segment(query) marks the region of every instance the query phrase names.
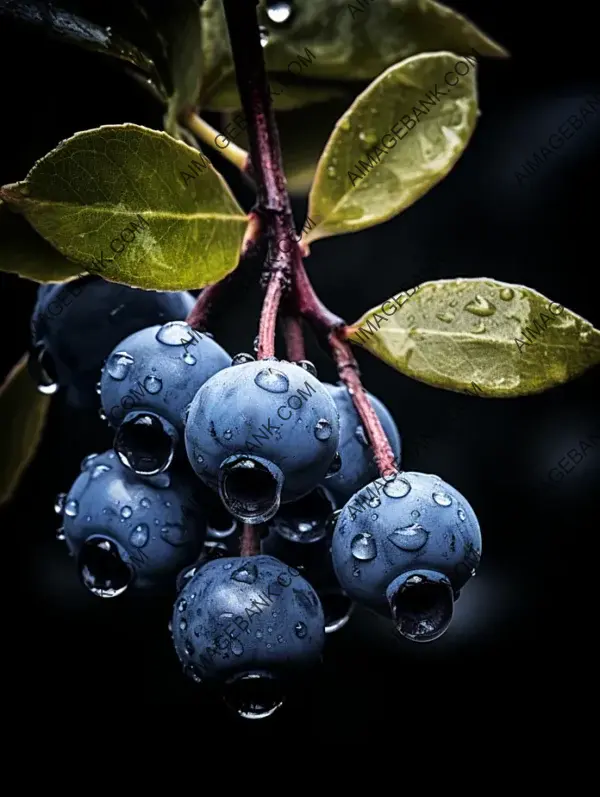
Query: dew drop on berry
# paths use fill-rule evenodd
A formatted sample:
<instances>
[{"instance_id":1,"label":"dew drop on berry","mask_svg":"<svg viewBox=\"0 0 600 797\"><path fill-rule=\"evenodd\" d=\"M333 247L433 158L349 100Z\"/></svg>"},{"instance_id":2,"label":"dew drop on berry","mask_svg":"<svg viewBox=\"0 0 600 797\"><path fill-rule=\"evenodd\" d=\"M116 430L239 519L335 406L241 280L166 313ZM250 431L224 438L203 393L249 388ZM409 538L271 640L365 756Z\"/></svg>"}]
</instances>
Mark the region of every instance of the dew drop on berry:
<instances>
[{"instance_id":1,"label":"dew drop on berry","mask_svg":"<svg viewBox=\"0 0 600 797\"><path fill-rule=\"evenodd\" d=\"M263 633L261 630L257 630L255 634L256 638L258 639L262 639L263 637Z\"/></svg>"},{"instance_id":2,"label":"dew drop on berry","mask_svg":"<svg viewBox=\"0 0 600 797\"><path fill-rule=\"evenodd\" d=\"M309 373L313 376L317 378L317 370L315 366L311 361L307 360L299 360L296 364Z\"/></svg>"},{"instance_id":3,"label":"dew drop on berry","mask_svg":"<svg viewBox=\"0 0 600 797\"><path fill-rule=\"evenodd\" d=\"M269 33L265 26L259 26L260 45L264 48L268 44L269 40Z\"/></svg>"},{"instance_id":4,"label":"dew drop on berry","mask_svg":"<svg viewBox=\"0 0 600 797\"><path fill-rule=\"evenodd\" d=\"M149 539L149 527L145 524L138 524L130 535L129 540L132 545L137 548L141 548L145 546Z\"/></svg>"},{"instance_id":5,"label":"dew drop on berry","mask_svg":"<svg viewBox=\"0 0 600 797\"><path fill-rule=\"evenodd\" d=\"M186 529L179 524L165 524L160 531L160 537L171 546L176 547L180 547L187 544L190 540Z\"/></svg>"},{"instance_id":6,"label":"dew drop on berry","mask_svg":"<svg viewBox=\"0 0 600 797\"><path fill-rule=\"evenodd\" d=\"M289 21L292 14L292 8L289 2L282 0L273 0L273 2L268 2L267 7L267 15L272 23L281 24Z\"/></svg>"},{"instance_id":7,"label":"dew drop on berry","mask_svg":"<svg viewBox=\"0 0 600 797\"><path fill-rule=\"evenodd\" d=\"M501 299L505 301L509 301L513 299L515 294L514 295L514 291L510 288L502 288L499 294Z\"/></svg>"},{"instance_id":8,"label":"dew drop on berry","mask_svg":"<svg viewBox=\"0 0 600 797\"><path fill-rule=\"evenodd\" d=\"M128 519L132 516L133 512L132 508L130 506L126 505L121 508L120 514L123 519Z\"/></svg>"},{"instance_id":9,"label":"dew drop on berry","mask_svg":"<svg viewBox=\"0 0 600 797\"><path fill-rule=\"evenodd\" d=\"M405 497L411 490L411 486L409 482L402 478L395 478L383 487L383 491L386 496L393 499Z\"/></svg>"},{"instance_id":10,"label":"dew drop on berry","mask_svg":"<svg viewBox=\"0 0 600 797\"><path fill-rule=\"evenodd\" d=\"M93 462L99 455L95 453L92 453L83 459L80 466L81 472L83 472L89 469Z\"/></svg>"},{"instance_id":11,"label":"dew drop on berry","mask_svg":"<svg viewBox=\"0 0 600 797\"><path fill-rule=\"evenodd\" d=\"M352 555L357 559L363 561L372 561L377 555L377 546L374 538L369 532L361 532L352 539L350 547Z\"/></svg>"},{"instance_id":12,"label":"dew drop on berry","mask_svg":"<svg viewBox=\"0 0 600 797\"><path fill-rule=\"evenodd\" d=\"M79 568L80 576L85 587L97 597L106 598L114 598L125 592L132 579L132 572L122 560L118 548L114 542L104 538L94 538L85 542L79 556Z\"/></svg>"},{"instance_id":13,"label":"dew drop on berry","mask_svg":"<svg viewBox=\"0 0 600 797\"><path fill-rule=\"evenodd\" d=\"M145 378L144 383L144 387L149 394L154 395L160 392L163 386L163 383L161 379L153 375L150 375Z\"/></svg>"},{"instance_id":14,"label":"dew drop on berry","mask_svg":"<svg viewBox=\"0 0 600 797\"><path fill-rule=\"evenodd\" d=\"M355 432L355 436L358 441L365 447L369 447L369 443L363 426L361 424L356 427Z\"/></svg>"},{"instance_id":15,"label":"dew drop on berry","mask_svg":"<svg viewBox=\"0 0 600 797\"><path fill-rule=\"evenodd\" d=\"M464 522L466 519L466 514L462 508L459 508L457 513L460 520Z\"/></svg>"},{"instance_id":16,"label":"dew drop on berry","mask_svg":"<svg viewBox=\"0 0 600 797\"><path fill-rule=\"evenodd\" d=\"M101 395L102 390L101 387L101 381L98 381L95 386L95 391L97 395Z\"/></svg>"},{"instance_id":17,"label":"dew drop on berry","mask_svg":"<svg viewBox=\"0 0 600 797\"><path fill-rule=\"evenodd\" d=\"M237 569L230 575L233 580L243 583L250 584L254 584L258 576L258 569L252 562Z\"/></svg>"},{"instance_id":18,"label":"dew drop on berry","mask_svg":"<svg viewBox=\"0 0 600 797\"><path fill-rule=\"evenodd\" d=\"M231 440L233 436L233 433L231 429L228 429L224 431L223 436L225 440Z\"/></svg>"},{"instance_id":19,"label":"dew drop on berry","mask_svg":"<svg viewBox=\"0 0 600 797\"><path fill-rule=\"evenodd\" d=\"M281 685L278 680L268 673L264 672L250 672L236 677L227 683L223 696L226 705L240 716L246 719L261 719L271 716L283 703L285 698Z\"/></svg>"},{"instance_id":20,"label":"dew drop on berry","mask_svg":"<svg viewBox=\"0 0 600 797\"><path fill-rule=\"evenodd\" d=\"M188 344L195 340L191 329L188 324L183 321L171 321L160 327L156 334L156 338L159 342L169 346L180 346Z\"/></svg>"},{"instance_id":21,"label":"dew drop on berry","mask_svg":"<svg viewBox=\"0 0 600 797\"><path fill-rule=\"evenodd\" d=\"M177 608L180 613L184 612L187 608L187 601L183 598L178 601Z\"/></svg>"},{"instance_id":22,"label":"dew drop on berry","mask_svg":"<svg viewBox=\"0 0 600 797\"><path fill-rule=\"evenodd\" d=\"M63 526L57 530L56 535L56 539L59 541L63 541L67 538L66 537Z\"/></svg>"},{"instance_id":23,"label":"dew drop on berry","mask_svg":"<svg viewBox=\"0 0 600 797\"><path fill-rule=\"evenodd\" d=\"M94 466L89 477L94 480L98 478L111 470L111 467L104 464L99 464Z\"/></svg>"},{"instance_id":24,"label":"dew drop on berry","mask_svg":"<svg viewBox=\"0 0 600 797\"><path fill-rule=\"evenodd\" d=\"M63 513L64 508L67 495L64 493L59 493L56 498L54 506L54 512L59 515Z\"/></svg>"},{"instance_id":25,"label":"dew drop on berry","mask_svg":"<svg viewBox=\"0 0 600 797\"><path fill-rule=\"evenodd\" d=\"M98 415L99 417L102 421L106 421L107 420L107 416L103 409L101 407L98 411Z\"/></svg>"},{"instance_id":26,"label":"dew drop on berry","mask_svg":"<svg viewBox=\"0 0 600 797\"><path fill-rule=\"evenodd\" d=\"M189 663L184 671L194 682L198 684L202 683L202 679L200 670L193 663Z\"/></svg>"},{"instance_id":27,"label":"dew drop on berry","mask_svg":"<svg viewBox=\"0 0 600 797\"><path fill-rule=\"evenodd\" d=\"M28 371L36 385L39 392L45 395L52 395L56 393L59 388L56 370L52 357L43 344L39 343L28 359Z\"/></svg>"},{"instance_id":28,"label":"dew drop on berry","mask_svg":"<svg viewBox=\"0 0 600 797\"><path fill-rule=\"evenodd\" d=\"M111 354L106 365L106 370L111 377L117 381L121 381L125 379L130 369L134 362L134 358L126 352L118 352Z\"/></svg>"},{"instance_id":29,"label":"dew drop on berry","mask_svg":"<svg viewBox=\"0 0 600 797\"><path fill-rule=\"evenodd\" d=\"M381 502L380 498L376 495L370 498L367 503L372 508L376 508L380 506Z\"/></svg>"},{"instance_id":30,"label":"dew drop on berry","mask_svg":"<svg viewBox=\"0 0 600 797\"><path fill-rule=\"evenodd\" d=\"M77 501L71 498L65 505L64 510L64 514L69 517L73 518L77 517L79 510L79 505Z\"/></svg>"},{"instance_id":31,"label":"dew drop on berry","mask_svg":"<svg viewBox=\"0 0 600 797\"><path fill-rule=\"evenodd\" d=\"M232 359L232 366L244 364L255 361L255 358L251 354L247 353L237 353Z\"/></svg>"},{"instance_id":32,"label":"dew drop on berry","mask_svg":"<svg viewBox=\"0 0 600 797\"><path fill-rule=\"evenodd\" d=\"M434 492L432 495L433 500L440 506L445 507L449 507L452 503L452 498L448 494L441 492Z\"/></svg>"},{"instance_id":33,"label":"dew drop on berry","mask_svg":"<svg viewBox=\"0 0 600 797\"><path fill-rule=\"evenodd\" d=\"M196 364L197 360L191 353L187 352L183 355L183 361L188 365L192 366Z\"/></svg>"},{"instance_id":34,"label":"dew drop on berry","mask_svg":"<svg viewBox=\"0 0 600 797\"><path fill-rule=\"evenodd\" d=\"M253 348L254 352L258 352L259 344L259 336L256 336L254 339L253 344Z\"/></svg>"},{"instance_id":35,"label":"dew drop on berry","mask_svg":"<svg viewBox=\"0 0 600 797\"><path fill-rule=\"evenodd\" d=\"M150 501L147 497L143 497L140 502L140 506L145 509L149 508L151 506L151 502Z\"/></svg>"},{"instance_id":36,"label":"dew drop on berry","mask_svg":"<svg viewBox=\"0 0 600 797\"><path fill-rule=\"evenodd\" d=\"M224 570L228 570L232 569L233 565L233 563L232 562L228 562L224 564L223 567Z\"/></svg>"},{"instance_id":37,"label":"dew drop on berry","mask_svg":"<svg viewBox=\"0 0 600 797\"><path fill-rule=\"evenodd\" d=\"M179 628L181 631L185 631L187 628L187 621L184 619L186 618L182 618L179 623Z\"/></svg>"},{"instance_id":38,"label":"dew drop on berry","mask_svg":"<svg viewBox=\"0 0 600 797\"><path fill-rule=\"evenodd\" d=\"M298 621L294 627L294 631L297 637L302 639L306 636L307 632L307 627L305 623Z\"/></svg>"},{"instance_id":39,"label":"dew drop on berry","mask_svg":"<svg viewBox=\"0 0 600 797\"><path fill-rule=\"evenodd\" d=\"M330 423L325 419L319 419L316 424L314 428L314 434L317 440L322 441L327 441L331 437L332 431L332 427Z\"/></svg>"},{"instance_id":40,"label":"dew drop on berry","mask_svg":"<svg viewBox=\"0 0 600 797\"><path fill-rule=\"evenodd\" d=\"M429 534L423 527L417 524L409 526L395 529L392 533L388 535L388 540L401 550L411 552L419 550L426 544Z\"/></svg>"},{"instance_id":41,"label":"dew drop on berry","mask_svg":"<svg viewBox=\"0 0 600 797\"><path fill-rule=\"evenodd\" d=\"M326 479L332 477L339 472L342 466L342 459L340 453L337 451L333 459L325 476Z\"/></svg>"},{"instance_id":42,"label":"dew drop on berry","mask_svg":"<svg viewBox=\"0 0 600 797\"><path fill-rule=\"evenodd\" d=\"M260 388L272 393L285 393L289 388L289 381L286 375L277 369L269 368L265 368L258 372L254 380L256 385Z\"/></svg>"},{"instance_id":43,"label":"dew drop on berry","mask_svg":"<svg viewBox=\"0 0 600 797\"><path fill-rule=\"evenodd\" d=\"M244 648L238 639L234 639L231 643L230 649L232 654L237 656L241 656L244 652Z\"/></svg>"}]
</instances>

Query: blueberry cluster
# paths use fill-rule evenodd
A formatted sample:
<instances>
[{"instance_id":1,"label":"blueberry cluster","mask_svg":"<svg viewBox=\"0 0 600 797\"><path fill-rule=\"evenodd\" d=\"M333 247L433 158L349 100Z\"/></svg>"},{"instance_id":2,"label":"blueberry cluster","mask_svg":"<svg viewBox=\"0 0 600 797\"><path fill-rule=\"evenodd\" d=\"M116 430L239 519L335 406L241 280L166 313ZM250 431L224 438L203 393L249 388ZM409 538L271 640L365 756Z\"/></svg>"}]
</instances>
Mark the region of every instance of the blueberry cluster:
<instances>
[{"instance_id":1,"label":"blueberry cluster","mask_svg":"<svg viewBox=\"0 0 600 797\"><path fill-rule=\"evenodd\" d=\"M32 321L33 366L41 389L49 393L61 386L72 405L96 406L115 434L112 450L87 456L71 489L57 498L56 512L63 517L60 533L77 563L83 585L101 599L135 595L164 595L174 602L171 630L174 646L186 674L194 680L223 689L227 702L246 718L268 716L282 703L285 681L320 660L326 635L345 626L356 602L390 618L402 638L423 642L435 639L449 627L455 599L480 562L481 538L476 516L463 495L436 476L400 470L381 478L366 434L346 386L323 384L309 361L256 360L251 354L229 355L208 333L195 331L184 320L194 301L189 294L138 291L87 277L69 284L41 287ZM367 394L389 441L397 464L401 458L401 440L392 416L378 399ZM256 526L261 548L252 555L239 545Z\"/></svg>"}]
</instances>

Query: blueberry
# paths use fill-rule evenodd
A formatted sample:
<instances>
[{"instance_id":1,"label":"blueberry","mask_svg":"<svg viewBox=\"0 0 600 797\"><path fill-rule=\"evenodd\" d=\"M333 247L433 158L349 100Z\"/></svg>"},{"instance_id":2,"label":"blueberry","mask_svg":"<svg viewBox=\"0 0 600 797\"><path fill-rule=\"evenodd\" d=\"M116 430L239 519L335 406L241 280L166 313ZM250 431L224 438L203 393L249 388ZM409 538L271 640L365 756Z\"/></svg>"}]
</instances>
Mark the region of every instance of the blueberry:
<instances>
[{"instance_id":1,"label":"blueberry","mask_svg":"<svg viewBox=\"0 0 600 797\"><path fill-rule=\"evenodd\" d=\"M176 651L187 673L197 680L226 683L235 691L244 693L266 688L271 691L277 679L282 682L319 661L324 643L324 616L316 592L298 571L269 556L258 555L253 557L230 557L207 562L185 583L175 603L172 622L173 639ZM245 700L250 700L250 694L243 694Z\"/></svg>"},{"instance_id":2,"label":"blueberry","mask_svg":"<svg viewBox=\"0 0 600 797\"><path fill-rule=\"evenodd\" d=\"M313 542L324 538L326 534L326 523L331 514L336 511L337 507L335 500L330 492L322 486L318 486L304 497L294 502L283 504L275 515L268 523L268 529L293 542L304 544Z\"/></svg>"},{"instance_id":3,"label":"blueberry","mask_svg":"<svg viewBox=\"0 0 600 797\"><path fill-rule=\"evenodd\" d=\"M481 538L479 525L473 509L459 492L435 475L400 471L393 476L375 480L347 502L337 520L332 541L333 564L340 584L349 596L383 614L390 613L400 634L413 641L430 641L443 634L451 621L454 601L462 587L474 573L481 557Z\"/></svg>"},{"instance_id":4,"label":"blueberry","mask_svg":"<svg viewBox=\"0 0 600 797\"><path fill-rule=\"evenodd\" d=\"M315 488L325 476L335 459L339 437L338 415L334 402L322 384L308 372L288 362L259 361L243 363L221 371L206 382L196 395L191 405L185 432L187 454L192 466L201 479L218 491L225 505L234 516L251 524L263 522L273 517L281 503L297 500Z\"/></svg>"},{"instance_id":5,"label":"blueberry","mask_svg":"<svg viewBox=\"0 0 600 797\"><path fill-rule=\"evenodd\" d=\"M205 522L202 510L194 499L194 480L179 472L163 474L153 479L142 480L122 465L111 450L101 455L91 455L84 460L81 472L69 492L56 507L62 514L64 523L62 533L71 552L77 557L80 574L84 584L94 595L107 598L115 597L127 590L142 593L160 593L174 588L177 574L199 556L205 533Z\"/></svg>"},{"instance_id":6,"label":"blueberry","mask_svg":"<svg viewBox=\"0 0 600 797\"><path fill-rule=\"evenodd\" d=\"M343 384L335 385L324 384L335 402L339 414L340 432L339 451L341 456L342 466L338 472L327 479L326 486L343 504L360 489L378 476L378 470L365 432L347 389ZM367 393L374 409L385 431L393 451L396 462L399 466L401 453L401 442L399 432L391 415L383 403L371 394Z\"/></svg>"},{"instance_id":7,"label":"blueberry","mask_svg":"<svg viewBox=\"0 0 600 797\"><path fill-rule=\"evenodd\" d=\"M103 363L110 352L124 337L150 324L185 318L195 303L193 297L187 292L166 292L146 291L105 281L98 277L88 276L63 283L40 286L31 321L32 340L29 366L42 392L52 393L59 386L66 389L68 403L77 408L98 408L98 398L95 388Z\"/></svg>"},{"instance_id":8,"label":"blueberry","mask_svg":"<svg viewBox=\"0 0 600 797\"><path fill-rule=\"evenodd\" d=\"M125 465L139 474L154 474L165 469L170 465L178 440L182 441L186 410L198 390L208 378L231 364L231 357L209 336L193 331L184 321L171 321L162 326L153 326L137 331L119 343L108 357L101 377L101 398L103 410L110 424L118 430L115 440L115 449Z\"/></svg>"}]
</instances>

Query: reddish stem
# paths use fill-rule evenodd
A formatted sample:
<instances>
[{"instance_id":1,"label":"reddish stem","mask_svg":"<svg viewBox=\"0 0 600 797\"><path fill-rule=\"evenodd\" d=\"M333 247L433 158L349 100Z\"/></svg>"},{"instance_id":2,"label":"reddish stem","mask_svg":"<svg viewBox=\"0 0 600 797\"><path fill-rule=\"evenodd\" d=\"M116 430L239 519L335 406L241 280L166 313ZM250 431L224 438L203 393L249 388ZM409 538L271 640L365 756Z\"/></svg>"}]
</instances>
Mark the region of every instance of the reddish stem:
<instances>
[{"instance_id":1,"label":"reddish stem","mask_svg":"<svg viewBox=\"0 0 600 797\"><path fill-rule=\"evenodd\" d=\"M298 313L309 321L316 331L327 335L336 329L345 327L344 320L330 311L321 301L315 292L306 272L301 256L298 252L293 275L293 297Z\"/></svg>"},{"instance_id":2,"label":"reddish stem","mask_svg":"<svg viewBox=\"0 0 600 797\"><path fill-rule=\"evenodd\" d=\"M386 476L397 473L398 469L393 452L385 432L360 380L358 364L348 343L340 338L339 332L333 331L329 336L329 341L340 378L348 390L372 447L377 466L382 476Z\"/></svg>"},{"instance_id":3,"label":"reddish stem","mask_svg":"<svg viewBox=\"0 0 600 797\"><path fill-rule=\"evenodd\" d=\"M286 343L287 357L292 362L297 362L306 359L304 339L301 319L294 315L286 315L282 317L282 324Z\"/></svg>"},{"instance_id":4,"label":"reddish stem","mask_svg":"<svg viewBox=\"0 0 600 797\"><path fill-rule=\"evenodd\" d=\"M282 272L277 270L272 272L267 288L261 312L259 330L259 337L257 353L257 358L262 359L275 356L275 336L277 313L283 290L284 281Z\"/></svg>"},{"instance_id":5,"label":"reddish stem","mask_svg":"<svg viewBox=\"0 0 600 797\"><path fill-rule=\"evenodd\" d=\"M244 523L240 547L240 555L243 557L256 555L260 553L260 526Z\"/></svg>"}]
</instances>

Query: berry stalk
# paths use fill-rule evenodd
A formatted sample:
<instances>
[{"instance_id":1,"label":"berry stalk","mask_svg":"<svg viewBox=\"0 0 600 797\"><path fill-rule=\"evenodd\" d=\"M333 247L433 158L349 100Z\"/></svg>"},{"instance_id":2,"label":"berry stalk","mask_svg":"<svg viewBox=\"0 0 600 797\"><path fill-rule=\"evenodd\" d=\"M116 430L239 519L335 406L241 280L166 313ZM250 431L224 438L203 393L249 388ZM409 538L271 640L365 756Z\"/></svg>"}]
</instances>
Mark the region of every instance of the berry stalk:
<instances>
[{"instance_id":1,"label":"berry stalk","mask_svg":"<svg viewBox=\"0 0 600 797\"><path fill-rule=\"evenodd\" d=\"M240 547L240 556L252 556L260 554L260 526L244 523Z\"/></svg>"}]
</instances>

